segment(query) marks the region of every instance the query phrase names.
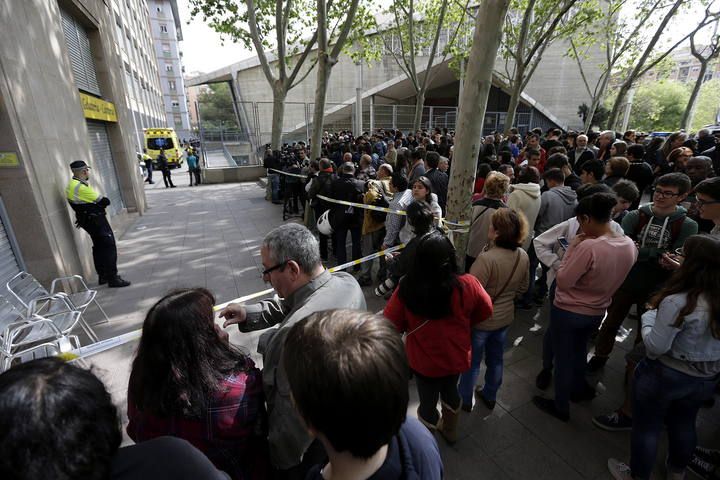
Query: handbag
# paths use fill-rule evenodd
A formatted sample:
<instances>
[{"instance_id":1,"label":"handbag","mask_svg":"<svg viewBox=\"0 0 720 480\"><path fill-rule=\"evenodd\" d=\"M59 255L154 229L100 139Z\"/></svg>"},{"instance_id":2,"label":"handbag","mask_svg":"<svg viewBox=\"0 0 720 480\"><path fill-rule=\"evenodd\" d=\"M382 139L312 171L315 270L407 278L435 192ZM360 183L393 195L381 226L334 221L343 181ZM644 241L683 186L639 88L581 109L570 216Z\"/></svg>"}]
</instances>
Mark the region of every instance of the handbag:
<instances>
[{"instance_id":1,"label":"handbag","mask_svg":"<svg viewBox=\"0 0 720 480\"><path fill-rule=\"evenodd\" d=\"M504 292L509 284L509 283L514 276L514 274L517 268L519 263L520 253L519 249L518 249L514 265L510 274L502 288L494 295L491 299L494 305L496 299L500 297Z\"/></svg>"}]
</instances>

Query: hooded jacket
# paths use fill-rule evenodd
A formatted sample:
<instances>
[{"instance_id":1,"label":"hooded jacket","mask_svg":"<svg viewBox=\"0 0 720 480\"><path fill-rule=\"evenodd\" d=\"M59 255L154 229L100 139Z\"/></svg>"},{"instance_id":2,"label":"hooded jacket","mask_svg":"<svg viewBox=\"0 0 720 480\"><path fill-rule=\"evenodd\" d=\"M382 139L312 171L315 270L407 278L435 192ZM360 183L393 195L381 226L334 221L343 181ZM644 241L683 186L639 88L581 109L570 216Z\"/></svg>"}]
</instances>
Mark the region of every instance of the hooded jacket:
<instances>
[{"instance_id":1,"label":"hooded jacket","mask_svg":"<svg viewBox=\"0 0 720 480\"><path fill-rule=\"evenodd\" d=\"M698 229L697 223L688 217L686 209L680 206L676 206L676 211L670 215L663 217L655 216L652 210L652 202L641 206L638 210L631 211L622 219L622 225L624 232L638 244L639 250L638 262L649 261L656 262L662 253L673 250L682 246L688 237L697 233ZM650 219L644 227L640 225L641 212ZM679 227L673 227L674 222L683 222ZM677 235L672 234L677 231Z\"/></svg>"},{"instance_id":2,"label":"hooded jacket","mask_svg":"<svg viewBox=\"0 0 720 480\"><path fill-rule=\"evenodd\" d=\"M539 235L554 226L574 216L577 203L577 197L575 192L568 186L561 186L552 188L541 195L541 205L535 225L535 234Z\"/></svg>"},{"instance_id":3,"label":"hooded jacket","mask_svg":"<svg viewBox=\"0 0 720 480\"><path fill-rule=\"evenodd\" d=\"M507 201L507 206L513 210L522 212L525 216L529 225L533 226L537 219L541 204L541 194L539 184L533 183L514 184L511 188L511 192ZM527 251L533 238L532 232L530 231L522 246Z\"/></svg>"}]
</instances>

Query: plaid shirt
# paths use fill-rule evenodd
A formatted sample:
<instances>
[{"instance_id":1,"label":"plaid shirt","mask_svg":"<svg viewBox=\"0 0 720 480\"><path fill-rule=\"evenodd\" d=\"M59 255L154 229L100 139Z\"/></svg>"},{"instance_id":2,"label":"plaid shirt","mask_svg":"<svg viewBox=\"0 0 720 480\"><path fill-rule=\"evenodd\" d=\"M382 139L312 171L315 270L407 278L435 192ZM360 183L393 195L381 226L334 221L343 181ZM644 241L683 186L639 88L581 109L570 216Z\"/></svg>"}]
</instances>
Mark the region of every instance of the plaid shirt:
<instances>
[{"instance_id":1,"label":"plaid shirt","mask_svg":"<svg viewBox=\"0 0 720 480\"><path fill-rule=\"evenodd\" d=\"M235 480L242 480L266 478L269 464L266 434L266 416L261 373L249 359L249 369L245 372L241 372L227 377L214 397L208 410L199 418L186 418L181 416L161 417L150 412L139 410L131 398L128 398L128 419L127 433L136 443L162 436L169 435L185 439L205 454L217 468L226 472Z\"/></svg>"}]
</instances>

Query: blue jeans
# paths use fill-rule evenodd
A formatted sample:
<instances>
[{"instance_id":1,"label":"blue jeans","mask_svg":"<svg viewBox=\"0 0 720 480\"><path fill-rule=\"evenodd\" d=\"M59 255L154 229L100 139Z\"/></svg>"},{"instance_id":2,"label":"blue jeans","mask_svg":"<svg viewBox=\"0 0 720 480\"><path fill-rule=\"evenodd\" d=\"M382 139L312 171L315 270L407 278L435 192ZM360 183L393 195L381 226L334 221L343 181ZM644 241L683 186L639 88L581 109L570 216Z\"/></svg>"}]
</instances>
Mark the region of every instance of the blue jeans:
<instances>
[{"instance_id":1,"label":"blue jeans","mask_svg":"<svg viewBox=\"0 0 720 480\"><path fill-rule=\"evenodd\" d=\"M569 414L569 400L571 393L580 392L586 387L585 373L586 369L587 344L592 332L596 330L602 321L603 315L585 315L568 311L557 307L553 303L551 310L550 331L545 333L550 335L554 354L555 398L555 404L558 411Z\"/></svg>"},{"instance_id":2,"label":"blue jeans","mask_svg":"<svg viewBox=\"0 0 720 480\"><path fill-rule=\"evenodd\" d=\"M472 357L470 369L462 374L460 378L459 391L464 405L472 405L473 393L479 374L481 362L484 354L487 369L485 375L485 382L482 392L484 398L491 401L496 401L497 393L502 383L503 367L503 354L509 326L497 330L489 331L472 329Z\"/></svg>"},{"instance_id":3,"label":"blue jeans","mask_svg":"<svg viewBox=\"0 0 720 480\"><path fill-rule=\"evenodd\" d=\"M270 183L271 193L271 201L274 203L279 203L283 201L280 198L280 174L268 174L268 179Z\"/></svg>"},{"instance_id":4,"label":"blue jeans","mask_svg":"<svg viewBox=\"0 0 720 480\"><path fill-rule=\"evenodd\" d=\"M688 464L697 442L696 433L696 417L701 404L712 396L719 377L709 378L693 377L664 365L659 361L646 358L637 365L634 375L634 382L632 391L633 407L633 425L631 441L631 459L630 464L633 477L643 479L649 478L655 463L658 441L663 429L663 425L667 425L668 443L668 468L675 472L683 470Z\"/></svg>"}]
</instances>

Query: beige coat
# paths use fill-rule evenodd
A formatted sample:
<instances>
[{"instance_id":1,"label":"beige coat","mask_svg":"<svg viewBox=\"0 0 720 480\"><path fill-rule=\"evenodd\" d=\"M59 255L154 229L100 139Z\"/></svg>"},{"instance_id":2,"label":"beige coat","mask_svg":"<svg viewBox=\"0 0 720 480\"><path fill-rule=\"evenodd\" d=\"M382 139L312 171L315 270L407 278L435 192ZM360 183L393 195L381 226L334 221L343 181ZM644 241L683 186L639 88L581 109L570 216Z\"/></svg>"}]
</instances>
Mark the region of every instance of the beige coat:
<instances>
[{"instance_id":1,"label":"beige coat","mask_svg":"<svg viewBox=\"0 0 720 480\"><path fill-rule=\"evenodd\" d=\"M521 247L513 251L504 248L494 247L478 255L470 270L470 274L477 277L493 301L493 315L487 320L476 325L478 329L489 331L496 330L509 325L514 319L514 300L517 294L523 293L527 290L529 279L529 261L527 253ZM518 255L519 259L517 267L505 289L497 299L497 295L508 280Z\"/></svg>"}]
</instances>

